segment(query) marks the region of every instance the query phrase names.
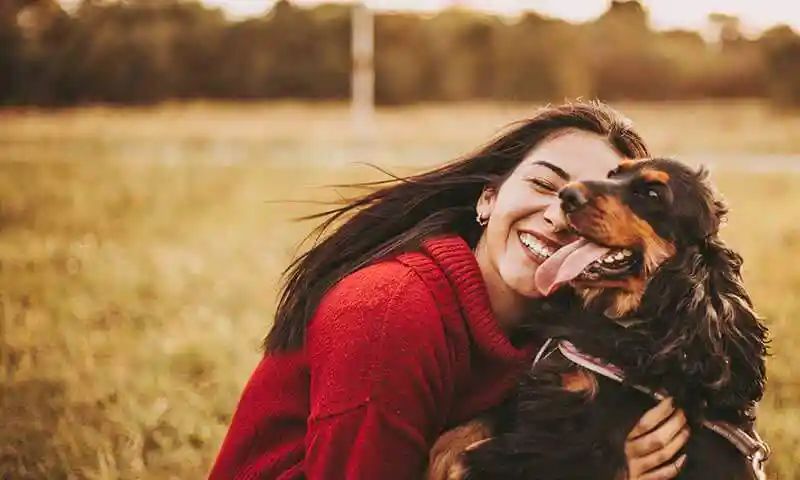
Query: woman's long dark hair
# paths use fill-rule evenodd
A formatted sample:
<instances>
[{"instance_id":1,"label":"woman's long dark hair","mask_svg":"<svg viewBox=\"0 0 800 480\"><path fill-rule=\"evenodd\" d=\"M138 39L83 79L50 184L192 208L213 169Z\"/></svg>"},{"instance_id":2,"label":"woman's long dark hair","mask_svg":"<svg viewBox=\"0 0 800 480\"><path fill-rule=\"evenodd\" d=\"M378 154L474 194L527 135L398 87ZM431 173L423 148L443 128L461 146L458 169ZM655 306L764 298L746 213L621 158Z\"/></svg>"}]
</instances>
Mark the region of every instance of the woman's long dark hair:
<instances>
[{"instance_id":1,"label":"woman's long dark hair","mask_svg":"<svg viewBox=\"0 0 800 480\"><path fill-rule=\"evenodd\" d=\"M589 132L604 136L621 155L630 158L640 158L649 155L644 140L632 129L629 120L613 109L599 102L584 103L571 103L542 109L531 118L513 123L510 129L479 150L461 159L425 173L364 184L374 190L339 207L307 218L324 220L310 235L320 238L338 222L343 221L334 231L292 262L284 273L284 279L273 327L264 341L265 352L289 351L303 346L306 327L325 293L344 276L370 263L393 254L417 248L422 240L439 234L456 234L475 247L482 230L476 221L476 203L485 187L499 185L540 142L557 132L569 129Z\"/></svg>"}]
</instances>

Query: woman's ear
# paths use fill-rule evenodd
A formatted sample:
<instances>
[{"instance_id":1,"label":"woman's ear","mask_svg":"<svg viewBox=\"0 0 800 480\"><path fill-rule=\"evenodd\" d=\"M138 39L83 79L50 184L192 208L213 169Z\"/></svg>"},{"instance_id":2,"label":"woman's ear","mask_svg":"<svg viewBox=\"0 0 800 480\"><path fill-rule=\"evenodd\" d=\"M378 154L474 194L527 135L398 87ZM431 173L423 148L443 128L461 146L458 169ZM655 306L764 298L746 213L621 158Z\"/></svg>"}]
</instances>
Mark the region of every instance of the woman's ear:
<instances>
[{"instance_id":1,"label":"woman's ear","mask_svg":"<svg viewBox=\"0 0 800 480\"><path fill-rule=\"evenodd\" d=\"M476 210L479 216L488 219L491 215L497 195L497 189L494 187L486 186L482 192L479 198L476 206Z\"/></svg>"}]
</instances>

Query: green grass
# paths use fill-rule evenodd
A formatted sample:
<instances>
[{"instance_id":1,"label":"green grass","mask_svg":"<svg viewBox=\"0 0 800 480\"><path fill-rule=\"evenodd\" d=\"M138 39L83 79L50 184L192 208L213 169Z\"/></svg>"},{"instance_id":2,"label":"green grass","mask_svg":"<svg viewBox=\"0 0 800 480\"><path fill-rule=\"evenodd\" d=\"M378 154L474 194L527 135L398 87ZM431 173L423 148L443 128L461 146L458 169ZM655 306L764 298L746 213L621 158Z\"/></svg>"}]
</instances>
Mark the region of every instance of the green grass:
<instances>
[{"instance_id":1,"label":"green grass","mask_svg":"<svg viewBox=\"0 0 800 480\"><path fill-rule=\"evenodd\" d=\"M243 385L259 356L257 345L270 326L277 279L311 224L290 223L291 218L309 212L311 207L276 200L333 198L334 193L317 187L375 177L375 172L346 162L375 161L402 173L446 159L475 146L503 124L508 111L483 108L415 110L385 113L383 132L373 142L357 143L344 130L328 131L344 113L334 108L274 106L243 107L147 109L133 112L108 110L6 115L0 137L0 427L0 478L158 479L203 477L215 455ZM724 235L745 256L745 278L762 314L767 317L773 337L769 392L761 407L759 428L774 449L770 478L800 478L800 386L793 374L793 355L800 340L800 302L794 295L800 288L800 194L794 188L800 175L722 173L714 175L734 209ZM769 142L753 134L737 149L737 134L723 127L737 121L728 118L705 126L723 139L716 150L706 137L682 138L680 152L735 151L745 153ZM459 133L451 124L439 131L419 125L420 118L451 119L482 125ZM652 128L662 116L672 122L690 109L654 112L630 106ZM415 129L425 132L416 139L410 132Z\"/></svg>"}]
</instances>

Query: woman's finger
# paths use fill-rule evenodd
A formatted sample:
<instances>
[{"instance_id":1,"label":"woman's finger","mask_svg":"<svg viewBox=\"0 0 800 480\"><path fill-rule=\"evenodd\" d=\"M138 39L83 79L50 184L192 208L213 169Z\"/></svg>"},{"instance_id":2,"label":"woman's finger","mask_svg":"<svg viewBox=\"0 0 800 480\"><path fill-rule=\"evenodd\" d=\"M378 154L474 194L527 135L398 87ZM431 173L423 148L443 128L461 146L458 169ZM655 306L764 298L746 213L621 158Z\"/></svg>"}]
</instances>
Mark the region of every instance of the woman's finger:
<instances>
[{"instance_id":1,"label":"woman's finger","mask_svg":"<svg viewBox=\"0 0 800 480\"><path fill-rule=\"evenodd\" d=\"M662 448L644 457L639 458L630 462L633 464L631 469L643 473L648 472L670 460L675 456L686 443L690 435L690 431L688 427L684 427L678 434L674 435L672 439Z\"/></svg>"},{"instance_id":2,"label":"woman's finger","mask_svg":"<svg viewBox=\"0 0 800 480\"><path fill-rule=\"evenodd\" d=\"M675 410L671 416L663 423L655 429L626 443L626 454L631 459L645 456L662 449L670 443L681 431L686 426L687 422L685 415L682 410Z\"/></svg>"},{"instance_id":3,"label":"woman's finger","mask_svg":"<svg viewBox=\"0 0 800 480\"><path fill-rule=\"evenodd\" d=\"M641 418L628 435L628 439L634 439L651 431L671 415L675 409L672 398L667 397L656 406L646 412Z\"/></svg>"},{"instance_id":4,"label":"woman's finger","mask_svg":"<svg viewBox=\"0 0 800 480\"><path fill-rule=\"evenodd\" d=\"M686 455L683 455L676 460L656 470L633 478L637 480L666 480L676 478L679 474L685 463Z\"/></svg>"}]
</instances>

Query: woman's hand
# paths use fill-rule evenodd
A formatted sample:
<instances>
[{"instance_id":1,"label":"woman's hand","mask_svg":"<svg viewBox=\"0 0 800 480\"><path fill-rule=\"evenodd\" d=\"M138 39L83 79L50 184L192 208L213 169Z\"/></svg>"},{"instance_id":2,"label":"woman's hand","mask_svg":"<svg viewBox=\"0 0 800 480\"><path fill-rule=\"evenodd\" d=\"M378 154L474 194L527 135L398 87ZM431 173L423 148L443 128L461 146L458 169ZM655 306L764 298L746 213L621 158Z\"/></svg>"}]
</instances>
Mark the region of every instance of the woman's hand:
<instances>
[{"instance_id":1,"label":"woman's hand","mask_svg":"<svg viewBox=\"0 0 800 480\"><path fill-rule=\"evenodd\" d=\"M645 413L631 431L626 441L625 452L627 460L628 480L654 480L671 479L677 477L686 460L685 454L674 460L670 461L685 444L689 437L689 430L684 413L674 407L672 399L667 397L655 407Z\"/></svg>"}]
</instances>

